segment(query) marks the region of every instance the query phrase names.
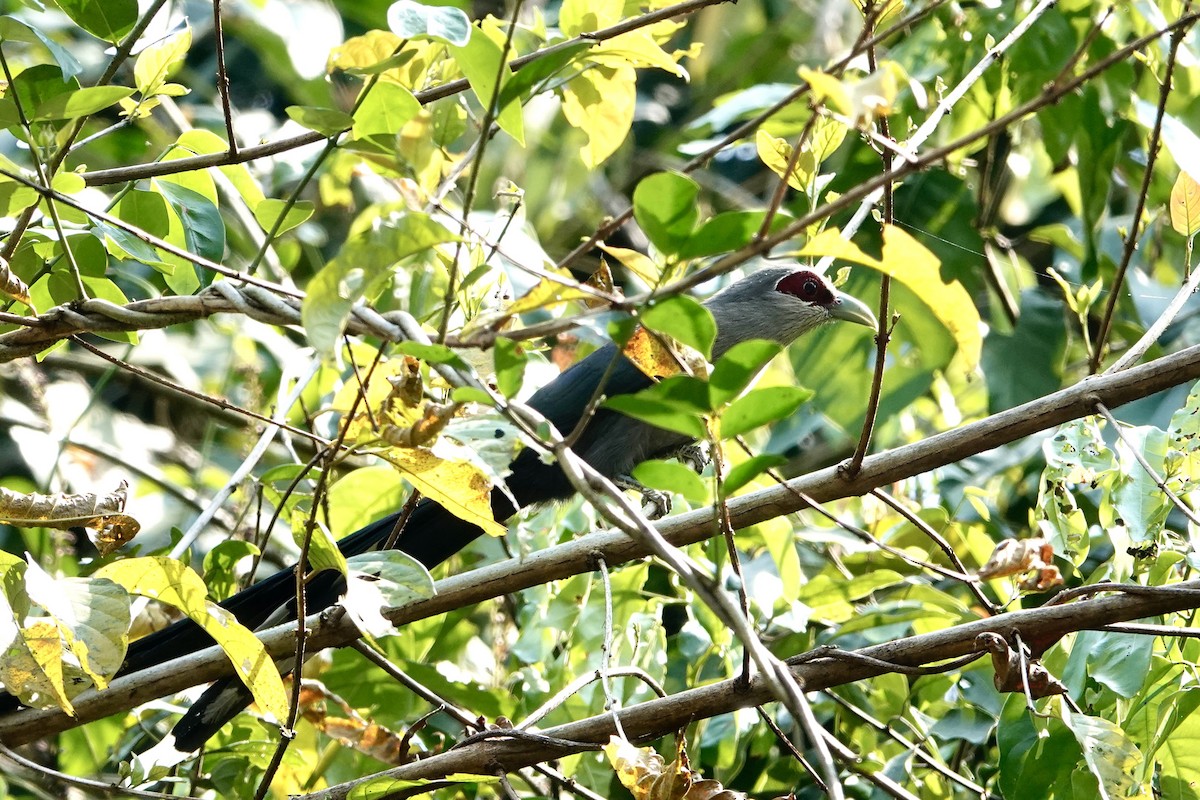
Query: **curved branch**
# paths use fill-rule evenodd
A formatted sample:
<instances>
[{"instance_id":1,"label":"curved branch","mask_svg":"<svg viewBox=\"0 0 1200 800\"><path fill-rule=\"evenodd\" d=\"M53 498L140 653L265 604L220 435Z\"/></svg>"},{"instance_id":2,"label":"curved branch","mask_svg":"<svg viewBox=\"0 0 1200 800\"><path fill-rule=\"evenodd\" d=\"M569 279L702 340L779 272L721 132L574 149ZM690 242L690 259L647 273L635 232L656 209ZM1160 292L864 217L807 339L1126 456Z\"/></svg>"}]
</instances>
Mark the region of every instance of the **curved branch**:
<instances>
[{"instance_id":1,"label":"curved branch","mask_svg":"<svg viewBox=\"0 0 1200 800\"><path fill-rule=\"evenodd\" d=\"M890 665L916 666L978 652L976 638L988 632L1010 640L1014 633L1025 639L1053 640L1069 633L1124 621L1200 607L1200 580L1163 588L1148 596L1122 594L1075 604L1018 611L852 651L862 659L825 657L792 666L791 671L808 692L826 689L890 672ZM302 796L306 800L343 800L358 786L374 781L436 779L457 773L493 774L498 770L508 771L602 746L615 731L612 711L538 732L548 740L536 742L500 739L469 744L371 776ZM764 681L758 675L748 682L735 678L631 706L615 713L631 742L651 741L702 719L770 702L773 698Z\"/></svg>"},{"instance_id":2,"label":"curved branch","mask_svg":"<svg viewBox=\"0 0 1200 800\"><path fill-rule=\"evenodd\" d=\"M834 466L732 500L727 503L733 526L741 528L803 509L802 494L821 502L865 494L875 488L918 475L1093 413L1098 402L1112 408L1200 378L1200 349L1200 345L1115 374L1087 378L1076 385L1031 402L909 445L865 458L860 472L850 478ZM600 531L519 559L513 559L439 580L436 596L388 612L387 617L398 626L552 581L592 571L599 555L611 566L646 557L649 550L620 532ZM115 681L103 692L88 691L73 700L76 718L57 710L22 710L0 718L0 740L11 746L29 742L232 673L221 649L214 647ZM713 536L712 509L707 507L659 522L657 529L669 542L681 547ZM308 618L310 651L347 644L359 638L353 623L337 610ZM294 651L296 625L289 623L259 634L271 656L286 655Z\"/></svg>"}]
</instances>

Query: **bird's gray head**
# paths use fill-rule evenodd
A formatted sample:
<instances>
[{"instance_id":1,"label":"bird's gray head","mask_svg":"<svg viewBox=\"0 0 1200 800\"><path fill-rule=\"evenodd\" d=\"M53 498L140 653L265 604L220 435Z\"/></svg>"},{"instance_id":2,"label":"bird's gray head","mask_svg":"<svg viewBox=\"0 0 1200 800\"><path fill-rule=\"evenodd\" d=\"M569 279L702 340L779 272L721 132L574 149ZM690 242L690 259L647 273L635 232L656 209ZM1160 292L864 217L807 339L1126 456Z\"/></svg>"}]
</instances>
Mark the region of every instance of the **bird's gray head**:
<instances>
[{"instance_id":1,"label":"bird's gray head","mask_svg":"<svg viewBox=\"0 0 1200 800\"><path fill-rule=\"evenodd\" d=\"M875 316L865 304L853 297L838 291L822 276L810 270L773 267L760 270L732 284L705 302L717 322L718 334L714 347L714 358L736 343L756 338L773 340L786 346L802 335L827 322L839 319L877 328Z\"/></svg>"}]
</instances>

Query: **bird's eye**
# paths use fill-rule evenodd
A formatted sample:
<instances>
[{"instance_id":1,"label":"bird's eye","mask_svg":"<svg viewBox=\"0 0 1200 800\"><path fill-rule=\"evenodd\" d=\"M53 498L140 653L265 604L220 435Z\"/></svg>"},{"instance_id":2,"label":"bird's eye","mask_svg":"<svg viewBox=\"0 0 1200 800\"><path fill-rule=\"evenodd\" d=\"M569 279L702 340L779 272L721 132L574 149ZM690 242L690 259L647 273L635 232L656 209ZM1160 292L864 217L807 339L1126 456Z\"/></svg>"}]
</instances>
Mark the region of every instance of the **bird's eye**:
<instances>
[{"instance_id":1,"label":"bird's eye","mask_svg":"<svg viewBox=\"0 0 1200 800\"><path fill-rule=\"evenodd\" d=\"M816 273L806 270L786 274L776 285L776 290L805 302L813 304L824 305L833 301L833 295L827 284Z\"/></svg>"}]
</instances>

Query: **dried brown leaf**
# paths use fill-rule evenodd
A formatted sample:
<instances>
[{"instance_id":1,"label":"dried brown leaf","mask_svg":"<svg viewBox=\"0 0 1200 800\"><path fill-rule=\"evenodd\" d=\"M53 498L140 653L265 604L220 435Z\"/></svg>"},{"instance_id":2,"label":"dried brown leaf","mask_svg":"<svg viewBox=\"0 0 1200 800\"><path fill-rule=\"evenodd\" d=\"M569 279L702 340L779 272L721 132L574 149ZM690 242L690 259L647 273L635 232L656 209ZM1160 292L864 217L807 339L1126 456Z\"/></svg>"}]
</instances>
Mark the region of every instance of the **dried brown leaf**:
<instances>
[{"instance_id":1,"label":"dried brown leaf","mask_svg":"<svg viewBox=\"0 0 1200 800\"><path fill-rule=\"evenodd\" d=\"M52 495L20 493L0 487L0 520L15 526L32 527L48 527L60 529L83 527L89 529L89 536L104 555L129 541L139 532L140 526L136 519L123 513L127 494L127 484L123 481L115 491L102 494L93 493L75 494L60 493Z\"/></svg>"}]
</instances>

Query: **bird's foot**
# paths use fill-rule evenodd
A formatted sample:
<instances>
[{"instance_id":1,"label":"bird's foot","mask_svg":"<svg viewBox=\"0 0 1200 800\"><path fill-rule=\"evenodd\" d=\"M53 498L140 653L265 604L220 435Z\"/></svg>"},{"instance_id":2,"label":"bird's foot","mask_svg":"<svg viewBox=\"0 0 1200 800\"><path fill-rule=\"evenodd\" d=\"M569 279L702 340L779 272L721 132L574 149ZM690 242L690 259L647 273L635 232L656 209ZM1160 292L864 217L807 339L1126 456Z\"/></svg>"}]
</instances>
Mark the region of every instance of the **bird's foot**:
<instances>
[{"instance_id":1,"label":"bird's foot","mask_svg":"<svg viewBox=\"0 0 1200 800\"><path fill-rule=\"evenodd\" d=\"M661 518L669 514L672 506L671 493L647 487L629 476L620 476L614 482L620 489L635 491L641 495L643 512L649 519L654 520Z\"/></svg>"},{"instance_id":2,"label":"bird's foot","mask_svg":"<svg viewBox=\"0 0 1200 800\"><path fill-rule=\"evenodd\" d=\"M675 454L675 458L698 474L702 473L711 462L711 455L707 443L692 443L681 447Z\"/></svg>"}]
</instances>

